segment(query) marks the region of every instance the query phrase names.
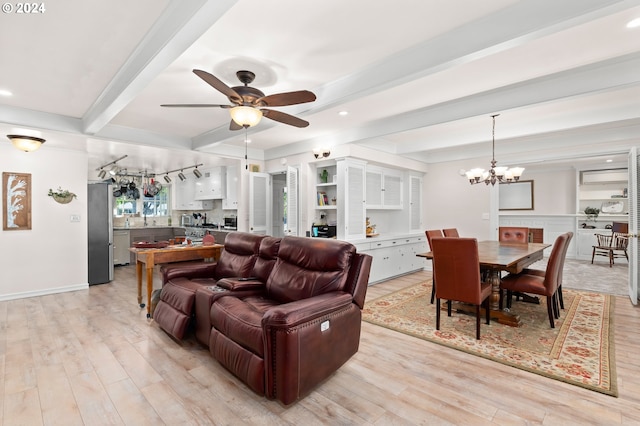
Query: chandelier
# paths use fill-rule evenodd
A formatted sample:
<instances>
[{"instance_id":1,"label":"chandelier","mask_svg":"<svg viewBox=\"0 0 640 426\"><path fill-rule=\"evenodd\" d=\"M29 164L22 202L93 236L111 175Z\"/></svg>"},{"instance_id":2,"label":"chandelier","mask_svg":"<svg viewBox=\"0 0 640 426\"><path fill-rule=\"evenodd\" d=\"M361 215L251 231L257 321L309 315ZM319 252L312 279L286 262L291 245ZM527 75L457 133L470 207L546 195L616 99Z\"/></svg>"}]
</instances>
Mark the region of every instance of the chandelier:
<instances>
[{"instance_id":1,"label":"chandelier","mask_svg":"<svg viewBox=\"0 0 640 426\"><path fill-rule=\"evenodd\" d=\"M499 116L499 114L495 114L491 116L493 121L492 138L492 154L491 167L489 171L479 168L475 168L465 172L464 173L469 181L472 185L484 182L487 186L490 182L493 186L496 182L505 183L515 182L519 180L524 170L522 167L514 167L510 169L507 167L496 167L497 162L495 159L495 117Z\"/></svg>"}]
</instances>

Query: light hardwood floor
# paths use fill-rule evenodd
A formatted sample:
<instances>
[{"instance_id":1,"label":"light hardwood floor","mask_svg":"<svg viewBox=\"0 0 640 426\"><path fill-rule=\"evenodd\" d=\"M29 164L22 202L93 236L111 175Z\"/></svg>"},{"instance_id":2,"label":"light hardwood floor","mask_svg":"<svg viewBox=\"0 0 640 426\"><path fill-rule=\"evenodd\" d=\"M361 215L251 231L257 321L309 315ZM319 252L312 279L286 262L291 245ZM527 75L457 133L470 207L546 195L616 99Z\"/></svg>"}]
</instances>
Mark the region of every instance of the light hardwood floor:
<instances>
[{"instance_id":1,"label":"light hardwood floor","mask_svg":"<svg viewBox=\"0 0 640 426\"><path fill-rule=\"evenodd\" d=\"M111 424L142 425L281 425L367 425L460 424L469 425L568 424L595 425L640 424L640 308L633 307L626 297L616 297L615 316L616 363L620 398L610 397L522 371L363 322L360 351L336 373L306 398L288 407L254 394L212 359L207 351L191 340L178 344L167 336L136 304L134 267L116 267L116 279L112 283L92 287L88 290L17 300L0 303L0 425L100 425ZM370 287L367 297L374 298L423 280L429 272L419 272Z\"/></svg>"}]
</instances>

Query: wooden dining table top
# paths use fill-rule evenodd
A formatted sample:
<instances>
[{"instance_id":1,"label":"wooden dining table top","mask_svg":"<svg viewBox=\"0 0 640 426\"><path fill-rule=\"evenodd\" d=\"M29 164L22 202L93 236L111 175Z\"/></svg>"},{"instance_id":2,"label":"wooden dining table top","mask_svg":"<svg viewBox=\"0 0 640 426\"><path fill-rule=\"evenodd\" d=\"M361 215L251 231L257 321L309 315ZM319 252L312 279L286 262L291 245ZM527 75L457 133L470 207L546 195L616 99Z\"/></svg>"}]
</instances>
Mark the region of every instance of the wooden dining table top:
<instances>
[{"instance_id":1,"label":"wooden dining table top","mask_svg":"<svg viewBox=\"0 0 640 426\"><path fill-rule=\"evenodd\" d=\"M478 241L478 253L480 266L487 268L504 270L514 273L519 273L527 266L543 258L543 251L552 245L544 243L521 243L490 241ZM417 254L417 256L429 259L433 259L433 254L431 251Z\"/></svg>"}]
</instances>

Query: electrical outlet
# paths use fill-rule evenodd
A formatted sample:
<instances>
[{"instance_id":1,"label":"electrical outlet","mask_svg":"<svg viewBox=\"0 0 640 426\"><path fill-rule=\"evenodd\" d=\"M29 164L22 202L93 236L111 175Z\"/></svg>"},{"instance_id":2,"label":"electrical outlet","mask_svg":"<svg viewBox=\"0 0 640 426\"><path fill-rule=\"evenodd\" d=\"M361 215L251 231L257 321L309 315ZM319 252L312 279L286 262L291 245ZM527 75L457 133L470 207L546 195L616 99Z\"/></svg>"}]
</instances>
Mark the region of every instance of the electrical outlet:
<instances>
[{"instance_id":1,"label":"electrical outlet","mask_svg":"<svg viewBox=\"0 0 640 426\"><path fill-rule=\"evenodd\" d=\"M70 222L80 222L81 220L81 219L80 215L72 214L74 215L70 215Z\"/></svg>"}]
</instances>

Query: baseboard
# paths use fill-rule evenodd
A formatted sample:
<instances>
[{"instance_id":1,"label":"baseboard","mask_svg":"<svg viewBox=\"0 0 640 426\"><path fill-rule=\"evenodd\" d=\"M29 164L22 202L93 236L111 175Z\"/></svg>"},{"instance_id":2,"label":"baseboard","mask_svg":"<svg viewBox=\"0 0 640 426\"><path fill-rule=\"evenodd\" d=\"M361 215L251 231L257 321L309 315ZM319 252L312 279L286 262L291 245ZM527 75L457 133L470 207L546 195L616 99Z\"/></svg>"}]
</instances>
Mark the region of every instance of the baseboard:
<instances>
[{"instance_id":1,"label":"baseboard","mask_svg":"<svg viewBox=\"0 0 640 426\"><path fill-rule=\"evenodd\" d=\"M89 287L88 283L84 283L71 286L45 289L35 291L31 291L20 293L14 293L10 294L0 295L0 301L4 301L20 299L40 296L61 293L88 289Z\"/></svg>"}]
</instances>

